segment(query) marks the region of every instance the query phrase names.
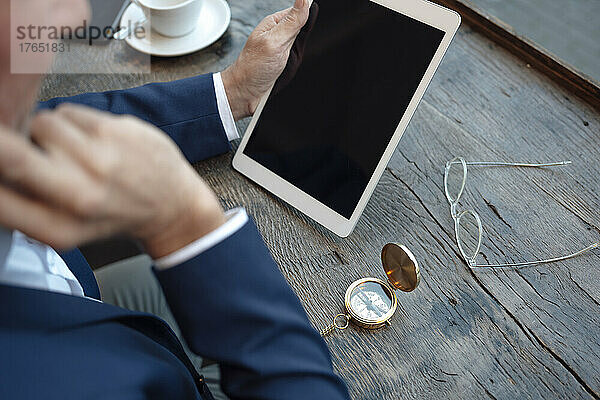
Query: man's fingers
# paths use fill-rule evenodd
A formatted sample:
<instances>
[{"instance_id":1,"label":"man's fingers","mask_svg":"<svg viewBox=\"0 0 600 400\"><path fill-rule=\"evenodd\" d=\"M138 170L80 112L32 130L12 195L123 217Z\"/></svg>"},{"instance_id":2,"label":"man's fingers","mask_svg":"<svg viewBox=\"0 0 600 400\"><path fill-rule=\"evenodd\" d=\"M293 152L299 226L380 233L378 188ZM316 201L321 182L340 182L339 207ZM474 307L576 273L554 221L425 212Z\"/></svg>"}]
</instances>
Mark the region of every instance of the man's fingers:
<instances>
[{"instance_id":1,"label":"man's fingers","mask_svg":"<svg viewBox=\"0 0 600 400\"><path fill-rule=\"evenodd\" d=\"M72 122L75 125L84 132L92 135L100 133L100 128L109 114L98 111L84 106L72 104L64 104L66 105L59 106L56 111L58 114Z\"/></svg>"},{"instance_id":2,"label":"man's fingers","mask_svg":"<svg viewBox=\"0 0 600 400\"><path fill-rule=\"evenodd\" d=\"M30 126L30 132L33 140L46 150L51 152L56 151L68 153L77 159L82 161L90 157L91 143L87 136L69 120L57 113L46 112L42 112L33 119Z\"/></svg>"},{"instance_id":3,"label":"man's fingers","mask_svg":"<svg viewBox=\"0 0 600 400\"><path fill-rule=\"evenodd\" d=\"M10 185L37 197L42 201L61 207L65 207L78 211L84 208L82 204L90 194L86 187L87 181L81 169L75 168L64 168L65 164L71 166L67 161L42 152L30 141L14 133L0 128L0 182Z\"/></svg>"},{"instance_id":4,"label":"man's fingers","mask_svg":"<svg viewBox=\"0 0 600 400\"><path fill-rule=\"evenodd\" d=\"M1 127L0 128L0 180L12 184L19 184L22 179L27 179L27 177L39 169L48 169L48 163L45 155L26 138L16 133Z\"/></svg>"},{"instance_id":5,"label":"man's fingers","mask_svg":"<svg viewBox=\"0 0 600 400\"><path fill-rule=\"evenodd\" d=\"M315 25L318 18L319 12L319 7L318 3L311 1L310 2L311 4L309 8L309 14L306 22L302 28L298 36L301 36L305 38L309 36L313 29Z\"/></svg>"},{"instance_id":6,"label":"man's fingers","mask_svg":"<svg viewBox=\"0 0 600 400\"><path fill-rule=\"evenodd\" d=\"M58 210L53 210L42 204L10 189L0 185L0 225L11 229L18 230L35 239L57 248L62 249L73 247L79 244L77 241L80 235L80 225L78 221L65 215Z\"/></svg>"}]
</instances>

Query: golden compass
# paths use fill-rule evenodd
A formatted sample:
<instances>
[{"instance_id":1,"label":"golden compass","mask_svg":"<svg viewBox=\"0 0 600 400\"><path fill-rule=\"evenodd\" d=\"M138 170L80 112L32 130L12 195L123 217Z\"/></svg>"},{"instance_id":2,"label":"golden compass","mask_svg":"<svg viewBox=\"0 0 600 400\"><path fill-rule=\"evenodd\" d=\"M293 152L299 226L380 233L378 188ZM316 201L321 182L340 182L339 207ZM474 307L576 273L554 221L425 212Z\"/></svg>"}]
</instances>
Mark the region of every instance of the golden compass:
<instances>
[{"instance_id":1,"label":"golden compass","mask_svg":"<svg viewBox=\"0 0 600 400\"><path fill-rule=\"evenodd\" d=\"M387 282L376 278L366 278L355 281L348 288L345 295L345 302L346 314L337 314L332 324L320 332L323 337L337 329L343 330L347 328L350 321L362 327L369 329L376 329L390 323L389 321L396 311L398 302L395 290L410 292L416 289L420 281L420 272L418 264L414 256L410 250L402 245L391 243L384 246L381 257L384 270L387 276Z\"/></svg>"}]
</instances>

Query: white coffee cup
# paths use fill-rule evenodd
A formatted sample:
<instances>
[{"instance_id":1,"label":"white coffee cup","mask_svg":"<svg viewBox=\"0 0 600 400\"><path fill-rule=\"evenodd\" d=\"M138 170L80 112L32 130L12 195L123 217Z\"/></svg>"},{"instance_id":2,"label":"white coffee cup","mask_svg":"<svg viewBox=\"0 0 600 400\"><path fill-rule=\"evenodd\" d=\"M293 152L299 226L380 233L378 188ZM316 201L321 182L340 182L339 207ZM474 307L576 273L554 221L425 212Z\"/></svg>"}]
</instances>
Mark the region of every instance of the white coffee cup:
<instances>
[{"instance_id":1,"label":"white coffee cup","mask_svg":"<svg viewBox=\"0 0 600 400\"><path fill-rule=\"evenodd\" d=\"M197 26L201 10L203 4L203 0L133 0L141 7L146 17L150 22L152 29L160 34L170 37L179 37L187 35L194 30Z\"/></svg>"}]
</instances>

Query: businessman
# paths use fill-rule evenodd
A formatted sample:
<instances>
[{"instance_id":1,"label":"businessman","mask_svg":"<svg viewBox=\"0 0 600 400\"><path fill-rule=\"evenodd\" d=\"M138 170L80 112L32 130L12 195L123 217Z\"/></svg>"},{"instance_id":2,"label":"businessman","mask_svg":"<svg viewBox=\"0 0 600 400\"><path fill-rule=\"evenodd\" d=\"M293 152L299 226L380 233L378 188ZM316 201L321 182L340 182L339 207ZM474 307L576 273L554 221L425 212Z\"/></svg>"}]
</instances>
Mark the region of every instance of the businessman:
<instances>
[{"instance_id":1,"label":"businessman","mask_svg":"<svg viewBox=\"0 0 600 400\"><path fill-rule=\"evenodd\" d=\"M41 76L10 74L10 0L1 0L0 54L0 287L0 399L212 399L210 391L168 324L151 314L131 311L103 303L93 273L78 251L56 252L114 234L128 234L140 240L155 264L154 271L187 345L193 353L217 361L221 369L221 388L232 399L344 399L349 396L343 382L333 373L329 353L323 341L310 325L300 303L279 272L250 217L241 208L225 212L214 195L189 164L229 150L229 140L236 136L233 121L253 113L260 98L286 67L289 53L309 14L308 0L297 0L293 6L264 19L250 37L238 60L222 73L121 91L83 95L33 104ZM32 18L40 17L59 26L79 24L87 11L84 0L18 0ZM41 54L39 62L49 64L51 59ZM32 117L34 108L43 110Z\"/></svg>"}]
</instances>

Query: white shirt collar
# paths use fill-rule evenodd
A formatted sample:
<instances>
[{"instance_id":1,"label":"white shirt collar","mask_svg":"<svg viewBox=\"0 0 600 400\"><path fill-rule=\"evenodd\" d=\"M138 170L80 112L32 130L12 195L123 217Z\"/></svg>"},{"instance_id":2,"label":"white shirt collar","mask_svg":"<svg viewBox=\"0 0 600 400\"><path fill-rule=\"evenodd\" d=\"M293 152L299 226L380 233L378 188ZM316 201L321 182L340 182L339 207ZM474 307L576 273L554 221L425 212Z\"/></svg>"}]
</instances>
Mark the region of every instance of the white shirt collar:
<instances>
[{"instance_id":1,"label":"white shirt collar","mask_svg":"<svg viewBox=\"0 0 600 400\"><path fill-rule=\"evenodd\" d=\"M10 240L4 235L0 242L3 250L8 242L8 252L0 266L0 282L9 285L49 291L83 297L83 290L79 282L59 255L50 247L34 240L17 231L4 231L10 233Z\"/></svg>"}]
</instances>

